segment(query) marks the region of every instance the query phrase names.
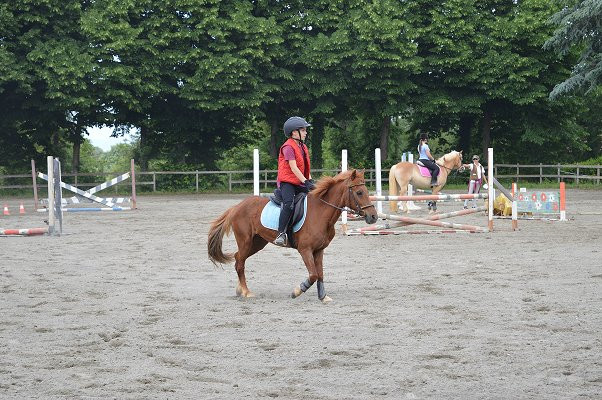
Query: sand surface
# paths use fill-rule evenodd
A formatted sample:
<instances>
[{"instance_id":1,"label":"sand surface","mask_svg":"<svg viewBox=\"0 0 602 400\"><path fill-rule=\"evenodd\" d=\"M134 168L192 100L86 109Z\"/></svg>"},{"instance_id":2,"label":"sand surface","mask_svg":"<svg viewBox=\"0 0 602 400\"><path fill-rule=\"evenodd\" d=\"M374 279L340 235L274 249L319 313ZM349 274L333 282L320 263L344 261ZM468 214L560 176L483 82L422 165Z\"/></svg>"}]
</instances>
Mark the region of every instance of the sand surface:
<instances>
[{"instance_id":1,"label":"sand surface","mask_svg":"<svg viewBox=\"0 0 602 400\"><path fill-rule=\"evenodd\" d=\"M520 232L512 232L508 220L495 220L495 232L483 234L406 235L378 237L336 237L325 253L325 287L333 302L325 306L318 301L315 286L298 299L290 299L291 290L308 276L298 252L269 245L246 262L249 286L259 297L245 300L235 297L236 275L232 264L217 269L207 260L207 234L210 221L245 196L206 195L140 197L138 211L119 213L66 213L63 237L0 238L0 398L13 399L231 399L235 398L338 399L574 399L602 398L602 191L569 190L567 197L568 222L519 221ZM0 217L0 228L26 228L42 226L43 215L32 213L30 202L25 216ZM457 222L486 226L485 215L462 217ZM236 250L231 236L224 241L226 251ZM439 205L442 212L460 208L460 204Z\"/></svg>"}]
</instances>

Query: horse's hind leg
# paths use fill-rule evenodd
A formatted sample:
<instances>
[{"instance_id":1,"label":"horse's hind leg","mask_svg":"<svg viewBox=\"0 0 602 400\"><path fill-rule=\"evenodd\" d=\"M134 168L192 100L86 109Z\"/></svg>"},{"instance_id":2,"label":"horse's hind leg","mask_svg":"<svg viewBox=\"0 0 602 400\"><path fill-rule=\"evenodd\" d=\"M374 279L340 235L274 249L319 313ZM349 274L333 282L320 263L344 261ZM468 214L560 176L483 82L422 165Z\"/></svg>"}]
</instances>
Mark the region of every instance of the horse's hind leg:
<instances>
[{"instance_id":1,"label":"horse's hind leg","mask_svg":"<svg viewBox=\"0 0 602 400\"><path fill-rule=\"evenodd\" d=\"M245 260L262 249L267 245L267 241L258 235L255 235L251 241L247 241L244 243L238 243L238 250L235 254L235 267L238 277L239 282L236 288L236 295L242 297L254 297L254 294L248 289L245 274Z\"/></svg>"},{"instance_id":2,"label":"horse's hind leg","mask_svg":"<svg viewBox=\"0 0 602 400\"><path fill-rule=\"evenodd\" d=\"M409 181L407 182L402 182L400 185L400 189L399 196L406 196L407 194L408 187ZM404 213L409 213L408 204L407 206L407 201L402 201L402 209Z\"/></svg>"}]
</instances>

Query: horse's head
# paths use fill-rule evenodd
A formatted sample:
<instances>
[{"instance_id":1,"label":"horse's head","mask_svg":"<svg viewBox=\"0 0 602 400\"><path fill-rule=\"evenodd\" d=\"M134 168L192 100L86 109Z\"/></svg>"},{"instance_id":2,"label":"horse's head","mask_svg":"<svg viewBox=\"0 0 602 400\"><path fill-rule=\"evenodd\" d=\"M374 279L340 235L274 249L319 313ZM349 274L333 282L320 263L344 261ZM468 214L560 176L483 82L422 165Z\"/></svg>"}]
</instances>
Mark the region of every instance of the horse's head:
<instances>
[{"instance_id":1,"label":"horse's head","mask_svg":"<svg viewBox=\"0 0 602 400\"><path fill-rule=\"evenodd\" d=\"M450 170L460 169L462 166L462 151L454 151L446 154L441 158L439 163L444 166Z\"/></svg>"},{"instance_id":2,"label":"horse's head","mask_svg":"<svg viewBox=\"0 0 602 400\"><path fill-rule=\"evenodd\" d=\"M364 217L367 224L374 224L378 219L376 210L370 199L369 193L365 185L364 171L353 170L346 181L349 192L348 204L345 205L357 214Z\"/></svg>"}]
</instances>

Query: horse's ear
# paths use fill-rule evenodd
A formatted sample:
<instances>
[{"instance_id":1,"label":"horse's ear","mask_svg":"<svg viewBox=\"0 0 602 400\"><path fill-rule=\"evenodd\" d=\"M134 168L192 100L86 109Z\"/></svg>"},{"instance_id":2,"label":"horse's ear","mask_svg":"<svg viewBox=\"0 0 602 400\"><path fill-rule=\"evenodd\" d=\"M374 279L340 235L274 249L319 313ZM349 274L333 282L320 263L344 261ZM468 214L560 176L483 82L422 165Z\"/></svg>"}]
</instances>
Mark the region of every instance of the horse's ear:
<instances>
[{"instance_id":1,"label":"horse's ear","mask_svg":"<svg viewBox=\"0 0 602 400\"><path fill-rule=\"evenodd\" d=\"M351 174L350 178L351 180L355 180L356 179L357 171L358 170L354 169Z\"/></svg>"}]
</instances>

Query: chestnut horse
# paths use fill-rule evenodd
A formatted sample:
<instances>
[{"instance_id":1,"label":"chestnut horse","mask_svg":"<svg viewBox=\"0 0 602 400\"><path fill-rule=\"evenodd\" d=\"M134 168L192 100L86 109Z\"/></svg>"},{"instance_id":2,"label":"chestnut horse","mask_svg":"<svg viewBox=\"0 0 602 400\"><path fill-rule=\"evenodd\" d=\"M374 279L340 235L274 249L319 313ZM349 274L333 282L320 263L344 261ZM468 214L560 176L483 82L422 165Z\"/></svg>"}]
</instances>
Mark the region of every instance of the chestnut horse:
<instances>
[{"instance_id":1,"label":"chestnut horse","mask_svg":"<svg viewBox=\"0 0 602 400\"><path fill-rule=\"evenodd\" d=\"M323 280L323 252L335 235L335 224L344 210L350 211L362 216L369 225L377 221L377 213L369 198L369 193L365 185L363 171L352 170L340 173L334 177L323 177L316 183L316 187L307 195L307 213L303 227L294 235L298 250L307 268L310 277L293 290L292 298L297 298L317 281L318 298L325 303L332 300L326 295ZM220 217L213 221L208 236L208 255L213 264L235 262L235 268L239 279L235 294L244 297L254 297L253 293L248 289L244 272L246 259L264 248L268 242L272 242L278 236L276 231L262 226L260 220L261 212L270 199L254 196L246 199L224 212ZM238 249L235 254L224 254L222 250L223 235L228 234L233 230Z\"/></svg>"},{"instance_id":2,"label":"chestnut horse","mask_svg":"<svg viewBox=\"0 0 602 400\"><path fill-rule=\"evenodd\" d=\"M409 162L401 162L392 166L389 173L389 196L406 196L408 184L412 184L415 188L427 189L431 187L431 177L425 177L421 175L417 165ZM451 151L435 161L440 166L440 171L438 177L438 185L432 188L432 195L438 194L446 183L449 173L454 170L462 168L462 151ZM397 201L390 201L390 208L391 212L398 212ZM436 201L429 201L429 210L436 211ZM406 201L403 202L403 211L407 213L409 212ZM399 184L399 191L396 189Z\"/></svg>"}]
</instances>

